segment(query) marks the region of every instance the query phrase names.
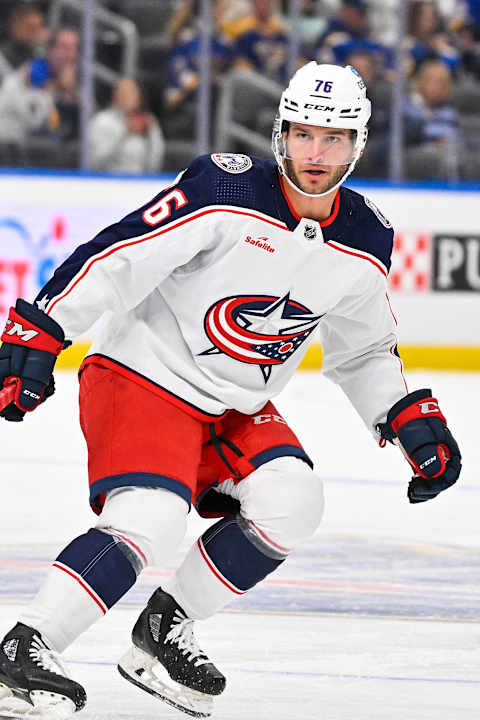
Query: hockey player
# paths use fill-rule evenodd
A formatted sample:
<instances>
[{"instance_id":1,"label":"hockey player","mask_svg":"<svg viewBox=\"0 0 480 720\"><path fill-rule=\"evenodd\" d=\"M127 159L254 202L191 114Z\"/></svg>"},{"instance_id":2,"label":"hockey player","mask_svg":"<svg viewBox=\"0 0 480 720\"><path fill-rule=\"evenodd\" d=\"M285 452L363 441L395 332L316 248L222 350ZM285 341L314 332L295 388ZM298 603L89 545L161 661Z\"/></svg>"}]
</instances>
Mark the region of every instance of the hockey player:
<instances>
[{"instance_id":1,"label":"hockey player","mask_svg":"<svg viewBox=\"0 0 480 720\"><path fill-rule=\"evenodd\" d=\"M99 518L95 526L71 542L54 562L38 594L0 644L0 714L15 705L14 718L34 706L38 716L66 718L85 705L85 690L67 676L58 655L128 591L145 565L162 565L180 545L191 503L202 516L219 518L198 540L163 589L156 589L132 630L132 646L118 664L121 674L134 684L194 716L209 716L213 698L224 690L226 680L195 642L193 620L209 617L274 571L299 543L313 536L323 512L322 484L300 442L271 402L293 374L318 326L322 335L325 375L341 386L379 443L397 442L415 472L407 492L411 503L427 501L456 482L461 468L459 449L429 388L408 392L396 347L395 324L385 289L394 231L372 201L341 186L354 168L365 147L370 108L362 79L352 68L308 63L295 74L282 96L272 136L276 163L242 155L218 154L198 158L152 201L78 248L41 291L34 305L20 299L9 315L0 352L0 385L15 387L15 400L2 413L7 420L18 421L53 392L52 369L61 349L103 315L103 323L80 371L80 414L89 454L90 503Z\"/></svg>"}]
</instances>

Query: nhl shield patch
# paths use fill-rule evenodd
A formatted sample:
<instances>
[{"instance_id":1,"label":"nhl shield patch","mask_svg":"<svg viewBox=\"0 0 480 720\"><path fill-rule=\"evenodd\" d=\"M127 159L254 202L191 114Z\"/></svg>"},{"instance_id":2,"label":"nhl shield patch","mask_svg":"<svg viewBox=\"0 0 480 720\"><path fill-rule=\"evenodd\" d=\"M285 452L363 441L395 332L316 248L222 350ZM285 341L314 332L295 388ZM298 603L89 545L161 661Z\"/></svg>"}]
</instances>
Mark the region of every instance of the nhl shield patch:
<instances>
[{"instance_id":1,"label":"nhl shield patch","mask_svg":"<svg viewBox=\"0 0 480 720\"><path fill-rule=\"evenodd\" d=\"M252 163L251 158L244 154L222 153L215 153L211 155L212 162L226 172L233 174L237 174L245 172L252 167Z\"/></svg>"}]
</instances>

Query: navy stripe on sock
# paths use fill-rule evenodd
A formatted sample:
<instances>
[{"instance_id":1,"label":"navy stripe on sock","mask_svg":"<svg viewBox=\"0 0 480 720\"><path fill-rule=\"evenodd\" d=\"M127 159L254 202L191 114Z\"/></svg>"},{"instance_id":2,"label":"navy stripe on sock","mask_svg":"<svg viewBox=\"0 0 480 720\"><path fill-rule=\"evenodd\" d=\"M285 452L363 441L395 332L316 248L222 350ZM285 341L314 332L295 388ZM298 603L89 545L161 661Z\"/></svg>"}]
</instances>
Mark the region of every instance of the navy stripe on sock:
<instances>
[{"instance_id":1,"label":"navy stripe on sock","mask_svg":"<svg viewBox=\"0 0 480 720\"><path fill-rule=\"evenodd\" d=\"M136 582L137 574L122 548L124 544L120 539L96 529L90 529L87 533L74 539L58 556L57 561L70 568L83 578L101 599L107 608L111 608Z\"/></svg>"},{"instance_id":2,"label":"navy stripe on sock","mask_svg":"<svg viewBox=\"0 0 480 720\"><path fill-rule=\"evenodd\" d=\"M202 535L202 542L208 557L221 574L237 588L244 591L248 590L273 571L282 563L284 559L277 559L269 557L259 550L248 538L241 527L239 515L230 515L212 526Z\"/></svg>"}]
</instances>

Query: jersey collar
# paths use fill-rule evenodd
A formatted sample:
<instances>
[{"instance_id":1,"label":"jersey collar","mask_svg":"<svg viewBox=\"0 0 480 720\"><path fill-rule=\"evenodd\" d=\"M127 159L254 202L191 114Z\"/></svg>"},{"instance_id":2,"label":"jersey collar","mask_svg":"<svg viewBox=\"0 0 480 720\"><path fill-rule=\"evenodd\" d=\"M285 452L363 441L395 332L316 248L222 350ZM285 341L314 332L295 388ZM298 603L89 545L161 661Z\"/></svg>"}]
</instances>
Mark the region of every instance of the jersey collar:
<instances>
[{"instance_id":1,"label":"jersey collar","mask_svg":"<svg viewBox=\"0 0 480 720\"><path fill-rule=\"evenodd\" d=\"M291 203L285 190L283 178L277 170L280 189L281 191L281 198L284 212L282 212L282 217L286 222L289 229L294 230L301 218L296 212ZM322 228L330 226L336 219L340 210L340 187L335 196L332 211L329 217L319 223Z\"/></svg>"}]
</instances>

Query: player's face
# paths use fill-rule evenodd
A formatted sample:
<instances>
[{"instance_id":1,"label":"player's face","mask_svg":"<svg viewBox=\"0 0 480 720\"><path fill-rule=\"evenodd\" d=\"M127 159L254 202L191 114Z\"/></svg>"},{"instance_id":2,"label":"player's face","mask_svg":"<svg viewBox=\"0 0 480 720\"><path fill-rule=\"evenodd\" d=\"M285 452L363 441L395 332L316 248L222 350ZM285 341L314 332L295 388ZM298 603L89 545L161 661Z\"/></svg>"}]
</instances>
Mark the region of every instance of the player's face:
<instances>
[{"instance_id":1,"label":"player's face","mask_svg":"<svg viewBox=\"0 0 480 720\"><path fill-rule=\"evenodd\" d=\"M309 194L321 194L334 187L347 171L350 164L354 158L355 133L350 130L320 127L302 124L292 123L287 131L283 135L285 164L288 176L300 189Z\"/></svg>"}]
</instances>

